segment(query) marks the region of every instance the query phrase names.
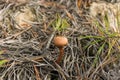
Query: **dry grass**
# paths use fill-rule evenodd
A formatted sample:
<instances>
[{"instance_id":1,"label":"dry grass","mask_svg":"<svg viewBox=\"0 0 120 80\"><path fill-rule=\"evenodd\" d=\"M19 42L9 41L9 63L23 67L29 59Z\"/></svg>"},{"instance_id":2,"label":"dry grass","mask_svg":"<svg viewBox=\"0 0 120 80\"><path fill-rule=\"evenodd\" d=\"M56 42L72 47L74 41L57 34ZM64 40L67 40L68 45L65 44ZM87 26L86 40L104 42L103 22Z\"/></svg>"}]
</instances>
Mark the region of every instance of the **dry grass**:
<instances>
[{"instance_id":1,"label":"dry grass","mask_svg":"<svg viewBox=\"0 0 120 80\"><path fill-rule=\"evenodd\" d=\"M98 13L98 9L90 13L89 7L91 11L96 7L101 6L101 2L96 3L97 5L95 6L88 1L76 0L58 0L54 1L48 0L33 0L26 2L18 0L16 2L7 0L2 0L0 3L0 80L116 80L120 79L119 75L120 75L119 69L120 65L119 58L120 49L119 44L120 44L119 39L119 16L114 14L112 10L108 10L104 12ZM67 37L70 43L63 49L65 53L61 63L59 65L55 62L59 52L58 48L54 45L52 40L55 35L63 35ZM65 22L58 23L61 18ZM107 3L103 3L102 8L104 4L106 6ZM111 24L112 20L116 21ZM113 19L110 19L112 14ZM115 6L112 3L111 5ZM99 11L101 8L99 7ZM91 9L90 5L92 6ZM95 16L94 13L92 13L95 12Z\"/></svg>"}]
</instances>

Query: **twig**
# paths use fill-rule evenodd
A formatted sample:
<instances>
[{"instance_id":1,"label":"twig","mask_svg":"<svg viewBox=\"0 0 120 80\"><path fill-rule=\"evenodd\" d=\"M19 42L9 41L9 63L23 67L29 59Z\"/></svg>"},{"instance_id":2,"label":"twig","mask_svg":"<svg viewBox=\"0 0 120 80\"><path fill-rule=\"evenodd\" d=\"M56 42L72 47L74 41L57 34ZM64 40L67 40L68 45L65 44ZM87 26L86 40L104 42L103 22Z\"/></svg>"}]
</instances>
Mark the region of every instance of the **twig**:
<instances>
[{"instance_id":1,"label":"twig","mask_svg":"<svg viewBox=\"0 0 120 80\"><path fill-rule=\"evenodd\" d=\"M48 49L53 38L56 32L55 30L51 35L49 39L47 44L46 49Z\"/></svg>"},{"instance_id":2,"label":"twig","mask_svg":"<svg viewBox=\"0 0 120 80\"><path fill-rule=\"evenodd\" d=\"M36 80L42 80L40 77L37 67L34 65L34 68L36 76Z\"/></svg>"}]
</instances>

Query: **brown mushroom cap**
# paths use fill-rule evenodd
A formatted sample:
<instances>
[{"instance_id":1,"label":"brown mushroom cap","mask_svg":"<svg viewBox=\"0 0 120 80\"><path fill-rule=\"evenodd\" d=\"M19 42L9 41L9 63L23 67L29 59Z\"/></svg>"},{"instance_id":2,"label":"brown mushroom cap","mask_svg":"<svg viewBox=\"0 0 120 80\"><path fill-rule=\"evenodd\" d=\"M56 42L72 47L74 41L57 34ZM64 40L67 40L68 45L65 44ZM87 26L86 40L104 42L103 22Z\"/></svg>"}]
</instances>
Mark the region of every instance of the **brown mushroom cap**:
<instances>
[{"instance_id":1,"label":"brown mushroom cap","mask_svg":"<svg viewBox=\"0 0 120 80\"><path fill-rule=\"evenodd\" d=\"M54 42L55 46L60 47L62 47L68 44L68 39L66 37L62 36L58 36L54 37Z\"/></svg>"}]
</instances>

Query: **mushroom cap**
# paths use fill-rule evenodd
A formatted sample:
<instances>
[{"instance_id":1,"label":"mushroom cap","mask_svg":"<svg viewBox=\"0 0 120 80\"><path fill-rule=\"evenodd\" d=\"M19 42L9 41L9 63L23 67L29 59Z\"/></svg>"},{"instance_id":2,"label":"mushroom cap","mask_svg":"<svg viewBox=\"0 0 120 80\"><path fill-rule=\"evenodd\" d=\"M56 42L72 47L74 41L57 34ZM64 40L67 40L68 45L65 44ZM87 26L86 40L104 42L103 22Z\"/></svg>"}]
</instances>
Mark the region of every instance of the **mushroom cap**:
<instances>
[{"instance_id":1,"label":"mushroom cap","mask_svg":"<svg viewBox=\"0 0 120 80\"><path fill-rule=\"evenodd\" d=\"M66 46L68 43L68 39L66 37L62 36L58 36L54 37L54 42L55 46L60 47Z\"/></svg>"}]
</instances>

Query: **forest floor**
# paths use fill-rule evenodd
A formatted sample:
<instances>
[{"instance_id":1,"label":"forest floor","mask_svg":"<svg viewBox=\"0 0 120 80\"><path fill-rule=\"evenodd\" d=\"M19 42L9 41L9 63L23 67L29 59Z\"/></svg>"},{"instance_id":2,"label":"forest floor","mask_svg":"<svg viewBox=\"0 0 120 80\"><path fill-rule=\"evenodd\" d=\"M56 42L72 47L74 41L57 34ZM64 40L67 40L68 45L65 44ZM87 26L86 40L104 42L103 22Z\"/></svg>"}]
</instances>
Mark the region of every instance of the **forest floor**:
<instances>
[{"instance_id":1,"label":"forest floor","mask_svg":"<svg viewBox=\"0 0 120 80\"><path fill-rule=\"evenodd\" d=\"M15 0L1 0L0 3L0 80L120 80L120 58L119 60L120 54L120 27L119 29L120 23L120 8L119 3L114 3L114 4L106 2L88 2L91 0ZM59 47L55 46L53 38L57 36L65 36L68 40L68 44L64 48L62 59L57 63L56 61L60 55Z\"/></svg>"}]
</instances>

